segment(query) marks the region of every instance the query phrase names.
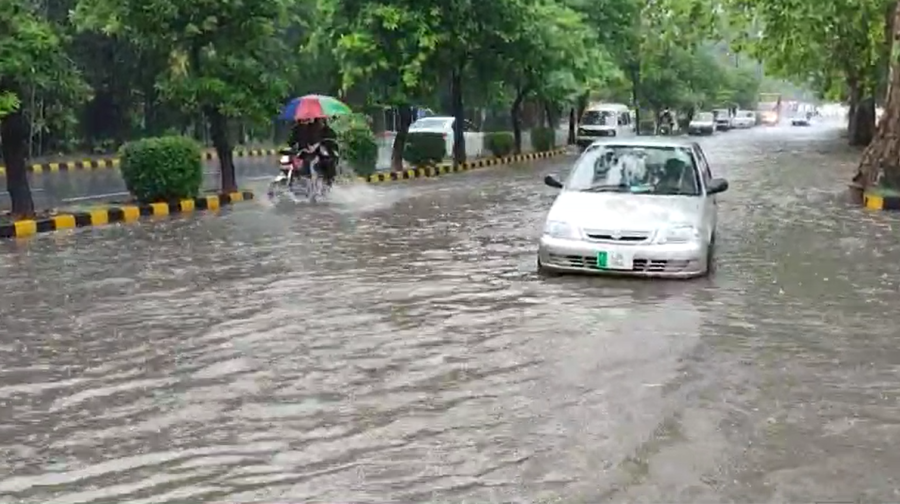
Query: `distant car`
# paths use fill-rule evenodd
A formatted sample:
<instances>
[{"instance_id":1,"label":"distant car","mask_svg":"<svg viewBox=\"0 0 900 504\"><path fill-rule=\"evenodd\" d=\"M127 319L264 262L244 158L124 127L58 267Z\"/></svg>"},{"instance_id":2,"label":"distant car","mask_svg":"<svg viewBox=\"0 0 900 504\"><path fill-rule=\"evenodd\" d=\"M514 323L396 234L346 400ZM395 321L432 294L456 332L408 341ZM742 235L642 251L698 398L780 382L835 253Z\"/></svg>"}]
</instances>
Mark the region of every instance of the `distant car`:
<instances>
[{"instance_id":1,"label":"distant car","mask_svg":"<svg viewBox=\"0 0 900 504\"><path fill-rule=\"evenodd\" d=\"M712 112L701 112L696 114L689 124L688 129L688 133L691 135L711 135L715 133L716 127L714 116Z\"/></svg>"},{"instance_id":2,"label":"distant car","mask_svg":"<svg viewBox=\"0 0 900 504\"><path fill-rule=\"evenodd\" d=\"M429 116L417 120L410 125L408 131L410 135L421 133L442 133L445 139L447 151L447 157L452 155L455 139L453 128L455 121L455 117L439 116ZM465 121L464 128L465 139L467 145L472 145L473 140L469 135L478 135L476 127L468 121Z\"/></svg>"},{"instance_id":3,"label":"distant car","mask_svg":"<svg viewBox=\"0 0 900 504\"><path fill-rule=\"evenodd\" d=\"M732 123L735 128L742 129L753 128L756 124L756 116L755 112L751 111L738 111L733 119L732 118Z\"/></svg>"},{"instance_id":4,"label":"distant car","mask_svg":"<svg viewBox=\"0 0 900 504\"><path fill-rule=\"evenodd\" d=\"M731 114L728 109L717 109L713 111L715 119L716 129L720 131L730 131L733 127Z\"/></svg>"},{"instance_id":5,"label":"distant car","mask_svg":"<svg viewBox=\"0 0 900 504\"><path fill-rule=\"evenodd\" d=\"M791 122L791 126L811 126L810 119L810 114L803 114L792 117Z\"/></svg>"},{"instance_id":6,"label":"distant car","mask_svg":"<svg viewBox=\"0 0 900 504\"><path fill-rule=\"evenodd\" d=\"M546 185L561 189L548 214L539 244L537 264L540 273L599 273L653 277L692 278L709 273L713 256L717 219L716 195L729 189L726 180L713 177L705 156L697 143L659 137L599 140L589 146L577 161L564 182L551 175L545 178Z\"/></svg>"}]
</instances>

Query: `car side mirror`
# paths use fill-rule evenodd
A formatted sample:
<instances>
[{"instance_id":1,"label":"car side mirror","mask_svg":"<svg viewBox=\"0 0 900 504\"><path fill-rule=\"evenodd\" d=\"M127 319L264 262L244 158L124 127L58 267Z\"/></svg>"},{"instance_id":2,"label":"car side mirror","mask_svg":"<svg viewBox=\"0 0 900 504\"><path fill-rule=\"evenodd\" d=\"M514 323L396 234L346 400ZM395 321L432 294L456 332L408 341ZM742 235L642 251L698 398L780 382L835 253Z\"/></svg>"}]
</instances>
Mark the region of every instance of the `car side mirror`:
<instances>
[{"instance_id":1,"label":"car side mirror","mask_svg":"<svg viewBox=\"0 0 900 504\"><path fill-rule=\"evenodd\" d=\"M544 183L548 186L559 189L563 188L563 184L553 175L547 175L544 179Z\"/></svg>"},{"instance_id":2,"label":"car side mirror","mask_svg":"<svg viewBox=\"0 0 900 504\"><path fill-rule=\"evenodd\" d=\"M712 195L722 193L728 190L729 186L727 180L719 178L711 180L708 186L707 191L707 195Z\"/></svg>"}]
</instances>

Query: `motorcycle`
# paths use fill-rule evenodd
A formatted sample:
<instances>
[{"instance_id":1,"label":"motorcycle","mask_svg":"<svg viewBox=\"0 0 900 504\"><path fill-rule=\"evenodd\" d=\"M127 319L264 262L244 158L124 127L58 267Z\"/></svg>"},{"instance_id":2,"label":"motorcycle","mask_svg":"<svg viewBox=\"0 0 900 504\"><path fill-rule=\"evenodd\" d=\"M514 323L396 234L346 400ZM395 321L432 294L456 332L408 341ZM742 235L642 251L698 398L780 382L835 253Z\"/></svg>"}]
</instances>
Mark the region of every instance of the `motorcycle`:
<instances>
[{"instance_id":1,"label":"motorcycle","mask_svg":"<svg viewBox=\"0 0 900 504\"><path fill-rule=\"evenodd\" d=\"M316 152L316 145L296 153L293 149L283 149L279 151L279 174L270 182L267 194L270 199L275 199L288 194L295 198L300 197L307 198L311 203L315 203L326 196L330 189L318 173L317 166L319 161ZM304 164L308 165L308 175L303 173Z\"/></svg>"}]
</instances>

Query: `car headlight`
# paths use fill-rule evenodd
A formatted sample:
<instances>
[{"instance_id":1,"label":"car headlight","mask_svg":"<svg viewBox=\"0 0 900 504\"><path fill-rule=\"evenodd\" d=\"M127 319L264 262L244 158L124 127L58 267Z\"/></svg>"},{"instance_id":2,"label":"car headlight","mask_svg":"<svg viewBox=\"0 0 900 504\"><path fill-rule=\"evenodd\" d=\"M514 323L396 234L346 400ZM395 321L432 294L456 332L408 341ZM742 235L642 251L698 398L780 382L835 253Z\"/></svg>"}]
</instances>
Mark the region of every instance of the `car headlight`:
<instances>
[{"instance_id":1,"label":"car headlight","mask_svg":"<svg viewBox=\"0 0 900 504\"><path fill-rule=\"evenodd\" d=\"M577 240L580 239L578 231L575 227L560 221L548 221L545 226L544 231L544 235L557 239Z\"/></svg>"},{"instance_id":2,"label":"car headlight","mask_svg":"<svg viewBox=\"0 0 900 504\"><path fill-rule=\"evenodd\" d=\"M687 243L697 241L700 239L700 232L695 226L676 226L674 227L662 230L658 235L657 243L661 244L672 243Z\"/></svg>"}]
</instances>

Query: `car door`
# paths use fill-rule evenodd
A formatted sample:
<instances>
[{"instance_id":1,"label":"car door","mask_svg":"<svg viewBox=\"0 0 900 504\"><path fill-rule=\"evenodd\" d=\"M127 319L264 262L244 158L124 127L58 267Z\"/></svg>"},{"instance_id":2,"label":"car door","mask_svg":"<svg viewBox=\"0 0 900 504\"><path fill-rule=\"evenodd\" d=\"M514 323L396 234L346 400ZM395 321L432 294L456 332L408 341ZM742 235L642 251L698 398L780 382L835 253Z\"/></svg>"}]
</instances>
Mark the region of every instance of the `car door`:
<instances>
[{"instance_id":1,"label":"car door","mask_svg":"<svg viewBox=\"0 0 900 504\"><path fill-rule=\"evenodd\" d=\"M706 195L706 192L713 178L710 166L704 152L697 143L693 143L693 147L700 172L704 190L703 217L704 223L711 234L714 233L717 225L717 200L716 195Z\"/></svg>"}]
</instances>

